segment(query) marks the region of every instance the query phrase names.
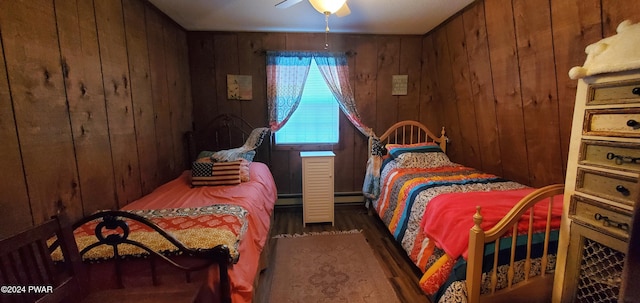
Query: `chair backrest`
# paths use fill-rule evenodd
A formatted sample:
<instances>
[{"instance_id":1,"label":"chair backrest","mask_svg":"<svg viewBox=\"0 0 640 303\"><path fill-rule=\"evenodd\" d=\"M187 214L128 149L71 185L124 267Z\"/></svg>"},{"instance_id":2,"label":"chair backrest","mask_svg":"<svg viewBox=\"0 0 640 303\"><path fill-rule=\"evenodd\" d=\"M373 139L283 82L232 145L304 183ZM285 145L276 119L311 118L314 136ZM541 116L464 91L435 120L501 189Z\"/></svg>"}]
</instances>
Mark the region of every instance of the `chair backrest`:
<instances>
[{"instance_id":1,"label":"chair backrest","mask_svg":"<svg viewBox=\"0 0 640 303\"><path fill-rule=\"evenodd\" d=\"M87 295L86 278L70 225L65 215L61 214L41 224L10 237L0 240L0 284L3 288L0 298L0 302L36 302L40 303L73 302L78 302ZM64 262L56 262L52 260L50 248L56 238L64 256Z\"/></svg>"}]
</instances>

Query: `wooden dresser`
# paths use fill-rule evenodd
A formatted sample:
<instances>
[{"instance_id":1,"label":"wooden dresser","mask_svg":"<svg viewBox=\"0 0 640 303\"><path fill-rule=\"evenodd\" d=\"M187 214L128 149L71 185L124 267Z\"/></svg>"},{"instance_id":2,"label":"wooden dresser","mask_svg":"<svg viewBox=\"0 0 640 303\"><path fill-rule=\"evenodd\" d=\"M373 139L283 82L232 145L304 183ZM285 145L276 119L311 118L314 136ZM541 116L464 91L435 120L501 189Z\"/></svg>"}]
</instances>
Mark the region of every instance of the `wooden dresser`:
<instances>
[{"instance_id":1,"label":"wooden dresser","mask_svg":"<svg viewBox=\"0 0 640 303\"><path fill-rule=\"evenodd\" d=\"M587 48L588 57L584 67L573 68L570 74L573 78L579 78L574 113L565 187L564 209L554 286L553 302L617 302L627 250L631 225L631 216L639 189L637 185L640 172L640 67L633 63L626 66L622 54L618 59L608 60L617 57L605 51L625 51L616 49L618 43L626 39L621 35L632 25L628 24L618 27L618 34L612 38L605 39ZM630 27L640 36L640 23ZM635 49L640 49L640 45L635 45Z\"/></svg>"}]
</instances>

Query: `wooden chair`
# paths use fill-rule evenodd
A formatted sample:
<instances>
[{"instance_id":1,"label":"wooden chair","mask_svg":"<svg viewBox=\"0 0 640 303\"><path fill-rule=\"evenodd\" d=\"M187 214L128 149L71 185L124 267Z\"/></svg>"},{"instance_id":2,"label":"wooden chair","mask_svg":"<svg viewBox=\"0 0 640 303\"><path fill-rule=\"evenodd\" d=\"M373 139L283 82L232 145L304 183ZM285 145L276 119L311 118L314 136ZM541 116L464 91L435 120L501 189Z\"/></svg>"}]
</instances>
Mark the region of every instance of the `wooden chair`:
<instances>
[{"instance_id":1,"label":"wooden chair","mask_svg":"<svg viewBox=\"0 0 640 303\"><path fill-rule=\"evenodd\" d=\"M3 288L0 294L0 302L35 302L39 303L72 302L135 302L139 303L150 302L194 302L202 286L198 283L186 283L178 285L114 289L91 293L88 293L86 269L83 264L75 241L71 227L65 215L61 215L16 235L0 240L0 284ZM57 238L65 261L56 263L52 260L50 248L53 237Z\"/></svg>"}]
</instances>

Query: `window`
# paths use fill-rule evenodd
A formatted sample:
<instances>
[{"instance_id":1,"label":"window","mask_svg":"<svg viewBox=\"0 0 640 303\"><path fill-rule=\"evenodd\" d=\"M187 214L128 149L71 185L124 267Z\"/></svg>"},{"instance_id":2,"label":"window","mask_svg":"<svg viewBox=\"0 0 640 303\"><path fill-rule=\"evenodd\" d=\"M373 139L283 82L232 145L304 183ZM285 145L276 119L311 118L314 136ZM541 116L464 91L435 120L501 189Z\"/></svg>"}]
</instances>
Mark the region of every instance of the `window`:
<instances>
[{"instance_id":1,"label":"window","mask_svg":"<svg viewBox=\"0 0 640 303\"><path fill-rule=\"evenodd\" d=\"M300 103L287 122L282 128L275 133L275 143L283 145L316 144L334 144L338 143L339 135L339 106L335 98L330 90L321 74L316 62L312 59L307 78L304 87Z\"/></svg>"}]
</instances>

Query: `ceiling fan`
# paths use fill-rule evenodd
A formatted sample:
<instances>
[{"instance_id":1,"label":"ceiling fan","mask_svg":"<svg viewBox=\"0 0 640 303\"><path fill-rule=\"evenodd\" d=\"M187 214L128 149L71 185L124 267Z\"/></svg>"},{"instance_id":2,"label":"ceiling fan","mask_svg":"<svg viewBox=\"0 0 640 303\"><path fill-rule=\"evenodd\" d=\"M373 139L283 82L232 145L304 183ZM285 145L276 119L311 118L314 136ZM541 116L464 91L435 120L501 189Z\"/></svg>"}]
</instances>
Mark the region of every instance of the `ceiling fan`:
<instances>
[{"instance_id":1,"label":"ceiling fan","mask_svg":"<svg viewBox=\"0 0 640 303\"><path fill-rule=\"evenodd\" d=\"M351 12L345 0L308 0L315 9L322 14L327 15L334 14L339 17L343 17L350 14ZM283 9L288 8L302 1L303 0L283 0L275 5L275 7Z\"/></svg>"}]
</instances>

